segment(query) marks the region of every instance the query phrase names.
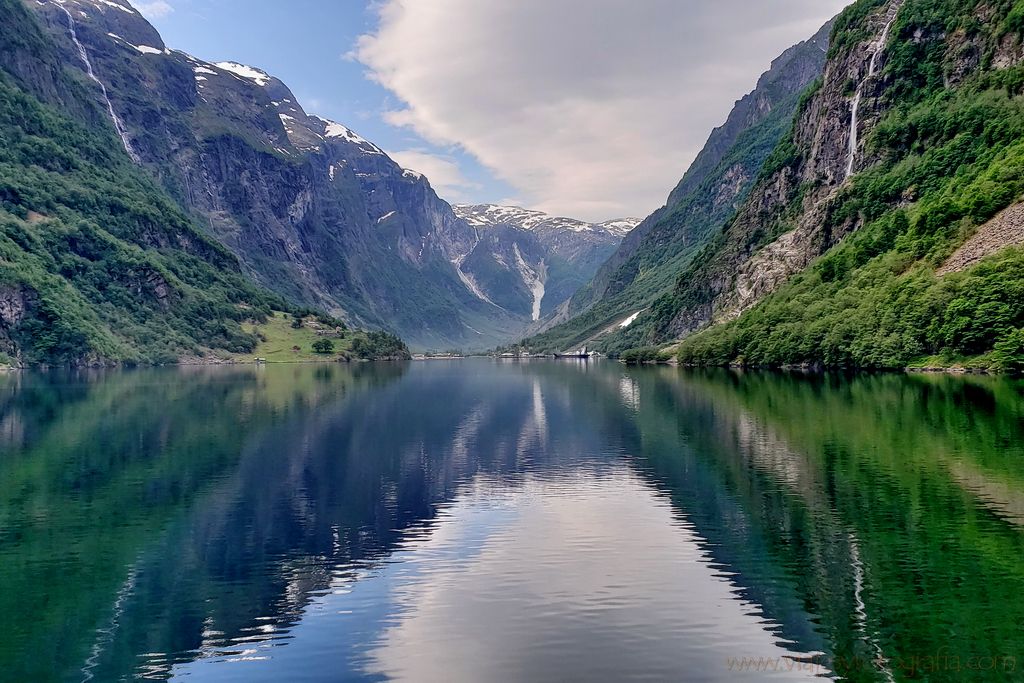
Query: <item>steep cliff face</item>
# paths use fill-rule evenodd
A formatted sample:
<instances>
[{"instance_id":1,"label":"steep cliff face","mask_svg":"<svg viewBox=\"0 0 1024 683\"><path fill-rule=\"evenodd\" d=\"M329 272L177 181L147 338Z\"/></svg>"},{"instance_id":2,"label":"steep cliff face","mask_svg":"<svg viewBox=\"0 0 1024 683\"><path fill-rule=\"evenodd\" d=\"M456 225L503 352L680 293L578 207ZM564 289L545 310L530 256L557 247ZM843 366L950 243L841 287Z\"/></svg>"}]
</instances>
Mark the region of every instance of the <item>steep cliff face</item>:
<instances>
[{"instance_id":1,"label":"steep cliff face","mask_svg":"<svg viewBox=\"0 0 1024 683\"><path fill-rule=\"evenodd\" d=\"M244 277L236 257L200 230L132 160L112 120L108 103L90 68L65 70L60 52L25 6L15 0L0 0L0 140L0 359L5 364L92 364L120 362L171 362L184 355L203 355L213 351L251 350L257 339L243 330L240 322L259 317L280 302Z\"/></svg>"},{"instance_id":2,"label":"steep cliff face","mask_svg":"<svg viewBox=\"0 0 1024 683\"><path fill-rule=\"evenodd\" d=\"M837 21L829 61L821 84L800 108L791 135L780 145L737 217L681 276L673 292L657 302L647 342L685 338L680 354L687 362L805 363L892 368L940 355L944 364L981 355L990 367L1024 365L1024 309L1022 273L1012 208L1024 192L1024 12L1016 2L921 0L860 1L849 7Z\"/></svg>"},{"instance_id":3,"label":"steep cliff face","mask_svg":"<svg viewBox=\"0 0 1024 683\"><path fill-rule=\"evenodd\" d=\"M665 206L650 216L628 237L612 259L604 265L589 289L588 296L600 298L614 296L635 281L642 271L648 271L683 251L701 243L709 230L722 224L741 203L771 150L782 136L794 111L799 94L823 72L832 22L828 22L811 38L792 47L773 61L771 68L760 77L755 89L736 102L725 123L712 131L705 146L669 196ZM575 305L585 304L585 298L581 295Z\"/></svg>"},{"instance_id":4,"label":"steep cliff face","mask_svg":"<svg viewBox=\"0 0 1024 683\"><path fill-rule=\"evenodd\" d=\"M393 329L418 347L487 347L517 334L530 319L490 304L470 291L454 264L465 258L477 241L475 231L457 218L419 173L403 169L377 147L340 124L308 115L285 84L256 68L228 62L212 64L166 48L155 29L124 0L49 0L27 3L43 20L58 47L59 59L83 72L85 83L90 80L130 156L152 171L187 210L201 217L211 234L233 251L256 280L293 301L323 307L355 323Z\"/></svg>"},{"instance_id":5,"label":"steep cliff face","mask_svg":"<svg viewBox=\"0 0 1024 683\"><path fill-rule=\"evenodd\" d=\"M725 123L710 134L707 143L668 198L666 205L649 216L624 238L620 246L599 269L592 280L546 320L548 332L529 342L540 346L565 348L585 342L609 349L628 344L642 326L633 327L638 312L646 311L659 296L671 290L680 271L685 268L698 250L741 207L767 158L789 129L801 93L823 72L832 22L828 22L815 36L790 48L771 63L771 68L761 76L753 90L736 102Z\"/></svg>"},{"instance_id":6,"label":"steep cliff face","mask_svg":"<svg viewBox=\"0 0 1024 683\"><path fill-rule=\"evenodd\" d=\"M889 0L882 2L861 1L846 11L837 24L833 47L821 83L799 110L791 135L779 146L770 165L727 230L679 279L673 295L659 302L659 316L650 340L659 341L686 336L708 325L735 319L865 223L863 212L849 210L856 176L895 156L868 144L879 124L894 107L906 106L935 88L951 90L982 69L1005 70L1020 61L1019 43L1002 29L1009 6L998 9L995 2L960 3L956 8L927 0ZM894 48L905 58L899 73L886 67ZM914 199L914 187L907 187L898 202L908 203Z\"/></svg>"},{"instance_id":7,"label":"steep cliff face","mask_svg":"<svg viewBox=\"0 0 1024 683\"><path fill-rule=\"evenodd\" d=\"M828 60L820 85L798 113L790 140L786 140L775 153L793 155L761 180L735 218L719 251L679 282L676 294L694 302L677 313L660 334L682 337L712 322L732 319L779 286L857 226L857 218L831 225L826 218L841 186L864 162L863 135L875 125L887 106L878 98L885 84L879 73L890 31L903 0L891 0L865 20L868 38Z\"/></svg>"},{"instance_id":8,"label":"steep cliff face","mask_svg":"<svg viewBox=\"0 0 1024 683\"><path fill-rule=\"evenodd\" d=\"M536 323L560 307L583 285L589 281L599 267L638 223L638 219L626 218L594 223L550 215L517 207L490 205L458 205L453 208L457 215L479 232L480 240L462 263L461 270L487 298L520 315L527 315Z\"/></svg>"}]
</instances>

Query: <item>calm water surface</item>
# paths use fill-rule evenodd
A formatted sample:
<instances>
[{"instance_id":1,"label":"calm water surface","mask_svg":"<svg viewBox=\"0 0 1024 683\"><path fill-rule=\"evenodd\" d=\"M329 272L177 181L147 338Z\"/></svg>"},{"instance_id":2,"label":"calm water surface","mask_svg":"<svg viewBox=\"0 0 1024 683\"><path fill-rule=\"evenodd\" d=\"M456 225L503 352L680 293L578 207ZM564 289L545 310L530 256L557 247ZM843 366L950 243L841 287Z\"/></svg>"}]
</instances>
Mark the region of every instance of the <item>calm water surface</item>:
<instances>
[{"instance_id":1,"label":"calm water surface","mask_svg":"<svg viewBox=\"0 0 1024 683\"><path fill-rule=\"evenodd\" d=\"M613 363L463 361L359 366L310 365L0 376L0 680L387 681L811 680L1020 680L1024 675L1024 383L1002 379L888 375L839 377L625 368Z\"/></svg>"}]
</instances>

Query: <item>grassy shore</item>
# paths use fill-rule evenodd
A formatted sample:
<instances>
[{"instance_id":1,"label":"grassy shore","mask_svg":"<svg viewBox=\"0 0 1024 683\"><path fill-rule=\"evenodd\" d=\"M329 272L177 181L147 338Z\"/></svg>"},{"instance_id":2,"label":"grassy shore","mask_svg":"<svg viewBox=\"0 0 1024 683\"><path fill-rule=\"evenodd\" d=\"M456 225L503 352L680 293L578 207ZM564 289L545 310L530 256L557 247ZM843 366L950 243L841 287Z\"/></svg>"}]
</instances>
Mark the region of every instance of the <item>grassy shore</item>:
<instances>
[{"instance_id":1,"label":"grassy shore","mask_svg":"<svg viewBox=\"0 0 1024 683\"><path fill-rule=\"evenodd\" d=\"M366 335L359 331L346 330L340 338L331 330L326 336L318 333L327 330L326 326L321 326L311 317L303 319L303 327L298 328L292 327L294 319L289 313L275 312L263 324L247 323L244 326L245 331L257 334L261 339L253 353L231 355L237 362L254 362L258 357L270 362L303 362L333 360L348 356L355 336ZM329 339L334 345L334 351L328 354L318 353L313 350L313 344L323 338Z\"/></svg>"}]
</instances>

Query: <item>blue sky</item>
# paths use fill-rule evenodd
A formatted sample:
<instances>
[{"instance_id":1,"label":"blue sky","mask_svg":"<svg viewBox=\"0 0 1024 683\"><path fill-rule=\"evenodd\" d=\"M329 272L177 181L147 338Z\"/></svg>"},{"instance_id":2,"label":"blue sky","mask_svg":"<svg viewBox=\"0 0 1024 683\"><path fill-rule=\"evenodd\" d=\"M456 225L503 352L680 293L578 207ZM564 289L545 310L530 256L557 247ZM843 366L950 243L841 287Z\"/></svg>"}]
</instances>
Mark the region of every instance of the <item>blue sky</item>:
<instances>
[{"instance_id":1,"label":"blue sky","mask_svg":"<svg viewBox=\"0 0 1024 683\"><path fill-rule=\"evenodd\" d=\"M131 0L158 27L168 45L209 61L236 61L261 68L287 83L307 110L341 122L382 147L403 166L425 173L440 196L452 202L501 202L589 220L646 215L660 205L702 147L712 129L724 121L734 102L753 88L759 75L788 47L811 36L850 0L419 0Z\"/></svg>"}]
</instances>

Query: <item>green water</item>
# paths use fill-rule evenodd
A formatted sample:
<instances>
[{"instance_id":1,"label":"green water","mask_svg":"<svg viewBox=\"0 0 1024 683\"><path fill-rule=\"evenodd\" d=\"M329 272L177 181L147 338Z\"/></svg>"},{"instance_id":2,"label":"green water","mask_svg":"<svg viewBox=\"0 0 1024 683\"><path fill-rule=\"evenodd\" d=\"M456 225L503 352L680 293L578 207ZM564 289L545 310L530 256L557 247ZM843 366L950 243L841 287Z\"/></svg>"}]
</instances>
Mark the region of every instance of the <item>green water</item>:
<instances>
[{"instance_id":1,"label":"green water","mask_svg":"<svg viewBox=\"0 0 1024 683\"><path fill-rule=\"evenodd\" d=\"M995 378L891 375L821 376L626 368L615 363L457 361L347 366L313 365L2 375L0 384L0 680L366 681L755 680L1022 680L1024 668L1024 382Z\"/></svg>"}]
</instances>

